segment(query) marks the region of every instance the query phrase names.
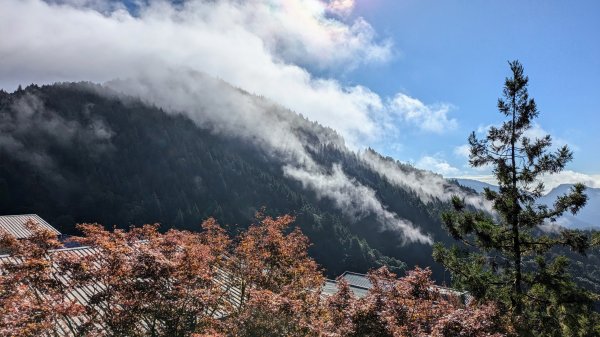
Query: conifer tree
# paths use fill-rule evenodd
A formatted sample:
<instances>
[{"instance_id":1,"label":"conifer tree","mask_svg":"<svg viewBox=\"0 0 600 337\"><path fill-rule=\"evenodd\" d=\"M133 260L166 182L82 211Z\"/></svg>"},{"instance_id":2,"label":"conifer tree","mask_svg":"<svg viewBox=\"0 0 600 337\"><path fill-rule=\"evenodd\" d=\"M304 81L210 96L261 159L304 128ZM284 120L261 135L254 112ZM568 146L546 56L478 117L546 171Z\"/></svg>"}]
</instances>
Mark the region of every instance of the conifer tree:
<instances>
[{"instance_id":1,"label":"conifer tree","mask_svg":"<svg viewBox=\"0 0 600 337\"><path fill-rule=\"evenodd\" d=\"M567 273L568 259L551 253L561 245L584 255L590 245L589 237L583 233L562 228L550 232L544 229L568 211L574 215L585 205L587 198L582 184L575 184L569 193L558 198L552 207L537 204L536 200L544 194L545 187L541 180L542 176L560 172L572 158L572 153L566 145L553 151L551 137L547 135L540 139L532 139L527 132L538 115L536 103L528 94L528 77L524 75L523 66L516 60L509 64L513 75L505 80L503 95L497 105L499 112L507 118L501 126L492 126L484 139L478 139L473 131L469 138L470 150L469 162L472 167L490 167L500 188L497 192L486 188L483 196L489 203L491 212L469 210L459 197L453 197L454 211L442 215L443 222L451 236L462 243L461 248L448 249L438 244L434 250L434 258L451 271L454 285L470 291L475 297L498 301L503 309L508 312L521 336L578 336L593 335L595 314L591 312L594 295L576 286Z\"/></svg>"}]
</instances>

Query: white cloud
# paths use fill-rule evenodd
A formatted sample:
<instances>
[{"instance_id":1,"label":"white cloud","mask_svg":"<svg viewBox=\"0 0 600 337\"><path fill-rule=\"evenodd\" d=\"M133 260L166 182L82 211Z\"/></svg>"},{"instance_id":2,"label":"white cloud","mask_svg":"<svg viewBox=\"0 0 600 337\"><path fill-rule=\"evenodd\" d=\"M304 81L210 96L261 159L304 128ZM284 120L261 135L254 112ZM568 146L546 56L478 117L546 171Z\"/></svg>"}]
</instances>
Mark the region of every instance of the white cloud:
<instances>
[{"instance_id":1,"label":"white cloud","mask_svg":"<svg viewBox=\"0 0 600 337\"><path fill-rule=\"evenodd\" d=\"M111 139L114 133L104 121L94 116L88 116L86 110L80 112L86 115L85 122L81 122L76 119L66 118L46 107L41 98L29 92L15 99L4 110L0 118L0 150L9 154L13 158L44 171L51 178L65 183L64 177L58 171L52 155L52 148L58 147L67 147L73 144L84 144L92 156L112 149ZM33 142L27 137L31 134L41 135L46 141L40 142Z\"/></svg>"},{"instance_id":2,"label":"white cloud","mask_svg":"<svg viewBox=\"0 0 600 337\"><path fill-rule=\"evenodd\" d=\"M0 86L7 88L22 83L49 83L57 81L89 80L99 82L120 78L137 77L149 72L181 67L215 76L246 90L273 100L325 125L332 126L344 136L351 146L363 145L383 136L381 130L396 129L394 115L400 113L404 119L418 125L423 130L437 132L456 126L456 121L447 117L448 105L427 106L417 99L400 94L394 100L382 98L364 86L347 86L334 79L314 77L306 67L346 67L365 62L380 62L389 58L391 50L390 42L378 40L371 26L360 17L350 22L326 14L334 8L352 8L347 1L333 1L328 4L319 0L284 0L275 2L267 0L240 1L228 0L212 1L204 0L186 1L181 7L158 1L150 1L150 5L140 7L138 16L133 16L111 0L63 0L61 5L49 4L39 0L5 0L0 2L0 55Z\"/></svg>"},{"instance_id":3,"label":"white cloud","mask_svg":"<svg viewBox=\"0 0 600 337\"><path fill-rule=\"evenodd\" d=\"M498 125L490 124L486 125L482 125L478 126L477 131L478 134L487 134L487 133L491 127L495 126L498 127Z\"/></svg>"},{"instance_id":4,"label":"white cloud","mask_svg":"<svg viewBox=\"0 0 600 337\"><path fill-rule=\"evenodd\" d=\"M375 191L359 183L345 175L340 165L333 165L331 174L313 171L295 167L287 166L283 168L286 175L298 180L305 186L317 192L318 197L325 197L334 201L340 209L344 210L350 215L356 217L362 217L369 214L374 214L385 229L392 230L397 230L403 233L406 242L417 242L427 244L432 244L433 242L430 236L423 233L409 221L398 217L397 215L385 209L377 199Z\"/></svg>"},{"instance_id":5,"label":"white cloud","mask_svg":"<svg viewBox=\"0 0 600 337\"><path fill-rule=\"evenodd\" d=\"M348 23L348 17L354 8L354 0L334 0L330 1L316 0L253 0L249 1L227 0L186 0L182 12L194 14L195 18L178 16L182 20L197 19L223 27L229 24L234 29L239 27L250 32L261 39L265 46L276 58L286 62L308 64L321 67L343 66L344 68L366 62L386 62L392 55L392 42L386 39L377 41L377 34L369 23L359 17ZM126 8L120 0L45 0L49 3L68 5L80 9L92 9L107 15ZM172 14L175 7L162 0L150 0L148 5L140 0L133 3L140 8L142 19L147 18L149 13L159 10L166 10L168 14ZM332 18L329 13L338 15Z\"/></svg>"},{"instance_id":6,"label":"white cloud","mask_svg":"<svg viewBox=\"0 0 600 337\"><path fill-rule=\"evenodd\" d=\"M376 41L376 33L369 23L360 17L351 22L347 22L342 18L332 18L327 15L328 11L346 15L350 13L354 6L353 1L334 1L328 4L318 0L281 0L277 1L261 0L245 2L241 7L238 3L233 6L240 8L235 13L235 24L240 24L260 38L271 53L285 62L300 64L310 64L320 67L350 67L365 62L383 62L389 60L392 54L392 46L390 40ZM218 3L227 2L222 0Z\"/></svg>"},{"instance_id":7,"label":"white cloud","mask_svg":"<svg viewBox=\"0 0 600 337\"><path fill-rule=\"evenodd\" d=\"M469 158L470 152L470 147L468 144L465 144L455 147L454 151L453 151L456 156L464 158Z\"/></svg>"},{"instance_id":8,"label":"white cloud","mask_svg":"<svg viewBox=\"0 0 600 337\"><path fill-rule=\"evenodd\" d=\"M593 188L600 188L600 174L587 174L570 170L566 170L556 174L541 176L541 180L544 184L547 192L562 184L567 184L582 183L587 186ZM464 175L457 178L460 178L476 180L494 185L497 185L497 181L493 175Z\"/></svg>"},{"instance_id":9,"label":"white cloud","mask_svg":"<svg viewBox=\"0 0 600 337\"><path fill-rule=\"evenodd\" d=\"M600 174L592 175L581 173L570 170L566 170L556 174L543 176L542 179L548 191L561 184L565 184L582 183L587 186L593 188L600 188Z\"/></svg>"},{"instance_id":10,"label":"white cloud","mask_svg":"<svg viewBox=\"0 0 600 337\"><path fill-rule=\"evenodd\" d=\"M457 127L457 123L456 119L450 118L448 116L451 106L447 104L426 105L417 99L401 93L398 93L391 102L390 107L394 113L398 114L402 119L419 127L420 129L437 133L441 133L448 130L452 130Z\"/></svg>"},{"instance_id":11,"label":"white cloud","mask_svg":"<svg viewBox=\"0 0 600 337\"><path fill-rule=\"evenodd\" d=\"M365 151L359 154L359 158L369 167L393 184L400 187L412 190L425 203L429 203L436 199L444 201L449 201L453 195L461 196L470 205L486 210L491 211L491 204L478 195L467 194L457 186L448 182L445 178L438 174L427 171L408 169L391 160L384 158L370 151Z\"/></svg>"},{"instance_id":12,"label":"white cloud","mask_svg":"<svg viewBox=\"0 0 600 337\"><path fill-rule=\"evenodd\" d=\"M214 132L241 138L255 144L282 165L282 169L285 175L302 183L304 188L314 191L319 197L328 198L344 213L353 218L360 218L370 214L374 215L378 221L373 224L375 229L382 228L399 231L405 243L410 242L431 243L431 239L408 221L391 212L378 199L374 190L345 175L340 165L334 165L330 171L315 162L306 148L311 146L311 141L306 140L306 131L315 132L307 138L318 138L318 144L326 144L337 147L343 151L347 150L339 136L333 133L330 129L314 127L310 122L291 112L267 100L245 94L221 81L195 73L167 70L163 72L154 72L146 77L135 80L115 81L108 83L111 88L130 95L142 97L145 101L162 107L172 113L184 113L199 125Z\"/></svg>"},{"instance_id":13,"label":"white cloud","mask_svg":"<svg viewBox=\"0 0 600 337\"><path fill-rule=\"evenodd\" d=\"M378 40L371 26L361 17L348 23L343 15L351 6L349 1L291 0L272 1L268 0L191 0L177 6L157 0L141 6L135 17L111 0L55 0L62 5L49 4L40 0L1 0L0 5L0 87L8 88L19 83L89 80L101 83L118 78L130 80L109 82L111 87L153 103L172 113L185 111L195 122L216 132L228 133L252 141L284 161L287 174L324 196L335 199L339 206L360 205L377 216L381 223L403 231L407 241L427 242L426 237L417 234L411 224L390 212L377 199L368 187L347 179L341 170L328 179L303 146L304 142L295 131L305 121L291 115L270 102L247 96L201 74L219 78L251 93L263 96L325 125L333 127L352 145L360 145L386 134L382 130L394 129L399 113L395 100L383 98L364 86L347 86L334 79L312 76L310 68L348 67L367 62L382 62L391 56L391 43ZM401 116L429 131L440 132L443 125L454 125L456 121L447 119L448 105L428 106L414 98L399 94L403 98ZM336 181L333 185L313 183L320 178ZM320 134L331 142L340 141L335 135ZM332 186L333 191L325 191L322 186Z\"/></svg>"},{"instance_id":14,"label":"white cloud","mask_svg":"<svg viewBox=\"0 0 600 337\"><path fill-rule=\"evenodd\" d=\"M346 16L350 14L354 8L355 4L355 0L329 0L329 2L327 6L328 10L334 13L339 15Z\"/></svg>"},{"instance_id":15,"label":"white cloud","mask_svg":"<svg viewBox=\"0 0 600 337\"><path fill-rule=\"evenodd\" d=\"M452 166L447 162L443 159L431 156L424 156L416 162L415 166L419 168L441 174L445 176L452 176L461 173L459 169Z\"/></svg>"}]
</instances>

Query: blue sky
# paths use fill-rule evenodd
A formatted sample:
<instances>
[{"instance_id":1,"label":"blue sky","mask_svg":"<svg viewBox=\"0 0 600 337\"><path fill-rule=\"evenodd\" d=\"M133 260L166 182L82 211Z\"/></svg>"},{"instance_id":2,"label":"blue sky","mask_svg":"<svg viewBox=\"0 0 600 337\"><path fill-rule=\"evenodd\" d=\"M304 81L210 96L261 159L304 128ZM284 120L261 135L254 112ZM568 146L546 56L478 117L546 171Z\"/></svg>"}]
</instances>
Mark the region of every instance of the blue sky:
<instances>
[{"instance_id":1,"label":"blue sky","mask_svg":"<svg viewBox=\"0 0 600 337\"><path fill-rule=\"evenodd\" d=\"M462 149L470 132L502 121L495 107L505 77L509 75L507 60L520 59L530 79L530 93L537 101L541 115L533 134L550 133L558 144L567 143L575 150L575 158L564 175L554 183L581 181L600 188L600 160L596 150L600 145L600 105L597 99L600 92L600 1L442 1L416 0L189 0L185 1L135 0L2 0L0 6L0 87L12 92L18 84L89 80L102 83L116 78L157 75L162 71L179 68L202 72L225 80L252 93L263 96L336 130L345 137L349 146L357 151L369 146L387 155L448 176L477 176L486 181L489 172L469 169Z\"/></svg>"},{"instance_id":2,"label":"blue sky","mask_svg":"<svg viewBox=\"0 0 600 337\"><path fill-rule=\"evenodd\" d=\"M393 40L395 57L386 63L360 68L342 76L348 81L364 84L383 95L390 95L400 90L427 103L444 102L454 105L449 115L457 119L458 127L441 135L433 135L421 132L409 132L402 136L400 151L389 144L381 144L378 149L394 157L416 161L425 155L436 156L462 171L465 159L454 154L454 147L464 144L468 134L481 126L501 122L501 117L495 108L505 76L509 74L506 60L520 59L530 79L530 93L537 101L540 112L539 125L559 140L574 145L575 159L568 168L590 174L600 173L600 157L597 150L600 145L600 105L599 101L600 87L600 1L560 1L470 1L386 0L364 1L358 0L355 15L363 16L380 34Z\"/></svg>"}]
</instances>

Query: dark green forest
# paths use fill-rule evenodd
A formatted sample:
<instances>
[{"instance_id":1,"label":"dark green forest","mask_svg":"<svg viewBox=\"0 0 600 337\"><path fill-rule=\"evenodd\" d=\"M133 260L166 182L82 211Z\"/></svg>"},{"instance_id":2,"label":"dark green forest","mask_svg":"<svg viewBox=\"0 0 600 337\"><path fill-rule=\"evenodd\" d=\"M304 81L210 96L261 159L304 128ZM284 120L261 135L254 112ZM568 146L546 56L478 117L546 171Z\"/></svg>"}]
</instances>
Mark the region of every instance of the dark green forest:
<instances>
[{"instance_id":1,"label":"dark green forest","mask_svg":"<svg viewBox=\"0 0 600 337\"><path fill-rule=\"evenodd\" d=\"M133 98L122 97L101 86L88 83L65 83L39 87L33 85L10 94L0 90L0 214L37 213L65 234L76 234L75 224L89 222L121 227L159 222L163 231L172 228L198 230L202 220L213 216L233 234L252 221L256 212L263 207L272 215L288 213L296 216L296 223L312 242L310 253L332 278L347 270L362 272L381 265L387 265L399 271L408 266L431 266L438 281L450 283L449 277L432 258L432 246L421 244L403 244L399 233L377 227L375 217L352 218L341 213L331 201L303 188L300 183L284 176L281 159L234 135L217 134L180 114L171 114ZM345 174L377 192L378 199L391 211L419 226L436 241L449 244L453 242L442 227L441 214L452 206L436 199L426 204L413 191L395 186L368 167L353 152L318 142L307 128L305 139L313 139L307 149L318 163L326 167L339 162ZM600 254L596 250L586 258L573 255L578 260L573 266L577 276L588 288L600 290ZM411 166L397 163L402 170L417 170ZM306 121L310 128L323 129L320 125Z\"/></svg>"}]
</instances>

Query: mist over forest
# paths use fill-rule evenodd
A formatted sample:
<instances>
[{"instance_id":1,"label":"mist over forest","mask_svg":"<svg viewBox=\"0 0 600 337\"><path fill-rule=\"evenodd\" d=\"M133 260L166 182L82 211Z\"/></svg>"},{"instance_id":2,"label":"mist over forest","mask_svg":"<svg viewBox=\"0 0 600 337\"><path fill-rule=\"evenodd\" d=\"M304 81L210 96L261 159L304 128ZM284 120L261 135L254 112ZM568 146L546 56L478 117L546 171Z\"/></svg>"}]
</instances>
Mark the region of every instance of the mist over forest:
<instances>
[{"instance_id":1,"label":"mist over forest","mask_svg":"<svg viewBox=\"0 0 600 337\"><path fill-rule=\"evenodd\" d=\"M354 337L373 336L600 337L600 173L597 99L600 52L593 32L600 31L599 3L584 0L575 4L506 2L489 3L371 0L1 0L0 5L0 336L69 336Z\"/></svg>"},{"instance_id":2,"label":"mist over forest","mask_svg":"<svg viewBox=\"0 0 600 337\"><path fill-rule=\"evenodd\" d=\"M432 173L421 171L381 156L372 150L356 153L348 150L335 132L305 119L290 111L211 79L219 87L196 93L197 102L215 90L226 90L253 105L255 113L276 116L255 118L261 129L234 133L230 125L222 124L215 128L210 120L191 119L188 113L171 113L109 88L89 83L66 83L40 87L34 86L2 96L2 178L0 188L2 214L12 214L35 211L65 233L75 234L75 223L94 222L125 227L132 224L161 223L162 229L175 228L197 229L199 222L208 217L214 217L234 231L237 223L247 223L262 206L271 214L291 213L298 216L297 224L307 233L315 245L312 249L332 277L345 270L364 271L387 262L401 268L403 263L431 265L431 240L448 240L440 225L439 212L449 207L444 192L476 196ZM219 112L215 107L195 105L198 111L214 111L213 115L234 120L234 109ZM379 172L368 162L386 166L388 173ZM427 183L415 184L416 179L429 179L434 183L426 190ZM287 138L276 139L278 131ZM396 180L388 179L392 171Z\"/></svg>"}]
</instances>

